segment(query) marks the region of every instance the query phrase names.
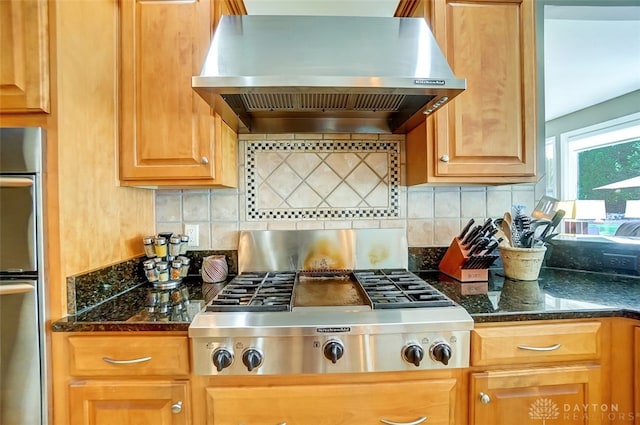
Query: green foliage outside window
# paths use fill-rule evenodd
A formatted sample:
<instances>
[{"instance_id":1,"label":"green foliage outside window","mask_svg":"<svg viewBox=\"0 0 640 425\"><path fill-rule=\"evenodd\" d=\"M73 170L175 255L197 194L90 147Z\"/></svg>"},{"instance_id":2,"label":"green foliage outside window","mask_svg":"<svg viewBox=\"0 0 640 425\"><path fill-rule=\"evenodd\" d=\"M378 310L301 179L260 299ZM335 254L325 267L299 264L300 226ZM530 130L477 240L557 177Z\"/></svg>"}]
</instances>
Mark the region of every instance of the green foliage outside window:
<instances>
[{"instance_id":1,"label":"green foliage outside window","mask_svg":"<svg viewBox=\"0 0 640 425\"><path fill-rule=\"evenodd\" d=\"M599 190L593 190L594 188L634 177L640 176L640 140L633 141L589 150L578 153L578 194L577 199L605 199L607 213L624 214L626 200L640 199L640 188L626 188L614 190L607 189Z\"/></svg>"}]
</instances>

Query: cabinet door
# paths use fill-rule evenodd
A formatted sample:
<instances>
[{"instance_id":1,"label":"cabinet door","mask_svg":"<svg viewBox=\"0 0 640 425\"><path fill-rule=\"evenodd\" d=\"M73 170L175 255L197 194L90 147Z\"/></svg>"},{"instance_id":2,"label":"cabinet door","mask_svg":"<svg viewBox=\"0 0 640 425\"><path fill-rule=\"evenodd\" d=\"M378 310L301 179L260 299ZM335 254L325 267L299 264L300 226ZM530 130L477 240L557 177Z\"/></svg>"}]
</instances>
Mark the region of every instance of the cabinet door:
<instances>
[{"instance_id":1,"label":"cabinet door","mask_svg":"<svg viewBox=\"0 0 640 425\"><path fill-rule=\"evenodd\" d=\"M85 381L70 385L69 394L70 423L76 425L150 424L157 425L184 425L191 424L188 394L188 384L184 382L150 381Z\"/></svg>"},{"instance_id":2,"label":"cabinet door","mask_svg":"<svg viewBox=\"0 0 640 425\"><path fill-rule=\"evenodd\" d=\"M431 425L454 425L454 415L456 379L450 379L368 384L303 385L267 387L207 387L207 425L223 425L234 424L257 425L291 424L302 425L341 425L364 424L394 423L401 424L409 423Z\"/></svg>"},{"instance_id":3,"label":"cabinet door","mask_svg":"<svg viewBox=\"0 0 640 425\"><path fill-rule=\"evenodd\" d=\"M635 352L634 367L635 380L634 385L635 407L635 412L640 412L640 327L636 327L634 331L634 343L635 347L634 354ZM635 419L635 425L640 425L640 415L636 414Z\"/></svg>"},{"instance_id":4,"label":"cabinet door","mask_svg":"<svg viewBox=\"0 0 640 425\"><path fill-rule=\"evenodd\" d=\"M560 423L564 425L594 425L602 423L601 407L603 403L600 385L600 368L596 366L564 366L565 367L491 371L471 374L470 392L470 411L471 425L519 425L531 423Z\"/></svg>"},{"instance_id":5,"label":"cabinet door","mask_svg":"<svg viewBox=\"0 0 640 425\"><path fill-rule=\"evenodd\" d=\"M121 0L121 112L120 177L124 185L170 185L189 184L235 186L237 161L234 135L211 110L209 106L191 87L191 76L199 74L210 42L212 17L211 1L169 1ZM224 167L232 167L226 173ZM232 152L223 152L228 147Z\"/></svg>"},{"instance_id":6,"label":"cabinet door","mask_svg":"<svg viewBox=\"0 0 640 425\"><path fill-rule=\"evenodd\" d=\"M2 56L0 63L0 112L49 112L49 72L47 0L2 0L0 4L0 49Z\"/></svg>"},{"instance_id":7,"label":"cabinet door","mask_svg":"<svg viewBox=\"0 0 640 425\"><path fill-rule=\"evenodd\" d=\"M432 0L430 20L434 34L456 76L467 79L467 89L407 136L407 176L409 184L432 182L473 182L502 183L535 181L536 170L537 134L535 69L534 4L532 0L506 1L447 0Z\"/></svg>"}]
</instances>

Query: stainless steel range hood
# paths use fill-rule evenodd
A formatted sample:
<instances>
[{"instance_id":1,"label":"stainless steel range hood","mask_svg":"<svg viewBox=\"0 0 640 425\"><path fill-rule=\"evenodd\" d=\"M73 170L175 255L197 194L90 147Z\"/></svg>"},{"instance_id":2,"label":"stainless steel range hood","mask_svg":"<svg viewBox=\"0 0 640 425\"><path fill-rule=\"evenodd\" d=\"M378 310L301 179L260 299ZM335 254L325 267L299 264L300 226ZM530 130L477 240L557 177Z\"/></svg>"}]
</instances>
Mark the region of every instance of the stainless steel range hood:
<instances>
[{"instance_id":1,"label":"stainless steel range hood","mask_svg":"<svg viewBox=\"0 0 640 425\"><path fill-rule=\"evenodd\" d=\"M455 77L424 19L334 16L223 16L215 33L200 76L192 77L192 87L231 125L241 133L406 133L423 121L425 116L452 99L466 88L466 80Z\"/></svg>"}]
</instances>

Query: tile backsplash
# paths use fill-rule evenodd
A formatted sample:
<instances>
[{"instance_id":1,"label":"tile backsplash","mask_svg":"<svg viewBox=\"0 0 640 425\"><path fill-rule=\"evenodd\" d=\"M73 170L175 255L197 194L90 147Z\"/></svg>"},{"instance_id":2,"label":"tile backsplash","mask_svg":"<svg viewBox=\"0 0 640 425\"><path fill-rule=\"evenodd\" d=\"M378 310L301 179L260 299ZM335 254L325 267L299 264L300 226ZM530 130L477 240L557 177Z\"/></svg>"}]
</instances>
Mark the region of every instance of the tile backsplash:
<instances>
[{"instance_id":1,"label":"tile backsplash","mask_svg":"<svg viewBox=\"0 0 640 425\"><path fill-rule=\"evenodd\" d=\"M156 190L156 230L183 233L185 224L199 224L199 244L189 248L196 250L236 250L240 230L367 228L406 228L409 247L447 246L469 219L483 220L489 217L500 217L514 205L524 205L527 211L532 211L536 201L544 194L544 183L495 186L474 185L464 186L432 186L424 185L408 187L402 185L405 166L404 135L334 134L297 134L259 135L239 135L239 184L237 189Z\"/></svg>"},{"instance_id":2,"label":"tile backsplash","mask_svg":"<svg viewBox=\"0 0 640 425\"><path fill-rule=\"evenodd\" d=\"M362 139L354 139L347 141L333 140L298 139L275 141L245 141L246 219L250 220L378 218L399 217L398 193L400 165L399 141L386 141Z\"/></svg>"}]
</instances>

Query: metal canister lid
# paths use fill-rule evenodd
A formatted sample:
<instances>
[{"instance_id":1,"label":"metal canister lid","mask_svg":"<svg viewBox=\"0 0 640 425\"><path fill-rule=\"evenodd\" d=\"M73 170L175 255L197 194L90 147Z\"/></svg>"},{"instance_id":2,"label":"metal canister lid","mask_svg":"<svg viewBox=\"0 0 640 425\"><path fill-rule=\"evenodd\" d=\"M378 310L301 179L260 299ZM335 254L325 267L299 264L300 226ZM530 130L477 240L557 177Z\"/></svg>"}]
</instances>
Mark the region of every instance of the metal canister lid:
<instances>
[{"instance_id":1,"label":"metal canister lid","mask_svg":"<svg viewBox=\"0 0 640 425\"><path fill-rule=\"evenodd\" d=\"M168 268L168 263L163 261L156 263L156 268L159 270L167 270Z\"/></svg>"},{"instance_id":2,"label":"metal canister lid","mask_svg":"<svg viewBox=\"0 0 640 425\"><path fill-rule=\"evenodd\" d=\"M163 245L167 243L167 242L166 238L162 237L158 237L156 238L155 239L155 244L158 245Z\"/></svg>"},{"instance_id":3,"label":"metal canister lid","mask_svg":"<svg viewBox=\"0 0 640 425\"><path fill-rule=\"evenodd\" d=\"M189 242L189 236L185 234L181 235L180 234L181 241L184 242Z\"/></svg>"},{"instance_id":4,"label":"metal canister lid","mask_svg":"<svg viewBox=\"0 0 640 425\"><path fill-rule=\"evenodd\" d=\"M146 269L151 269L155 268L156 262L154 259L148 259L150 260L145 260L143 263L143 267Z\"/></svg>"},{"instance_id":5,"label":"metal canister lid","mask_svg":"<svg viewBox=\"0 0 640 425\"><path fill-rule=\"evenodd\" d=\"M190 263L190 259L188 257L184 256L182 256L176 257L181 261L182 265L189 265Z\"/></svg>"},{"instance_id":6,"label":"metal canister lid","mask_svg":"<svg viewBox=\"0 0 640 425\"><path fill-rule=\"evenodd\" d=\"M169 240L170 243L173 244L177 244L181 243L181 237L179 236L172 236Z\"/></svg>"},{"instance_id":7,"label":"metal canister lid","mask_svg":"<svg viewBox=\"0 0 640 425\"><path fill-rule=\"evenodd\" d=\"M155 243L154 242L154 236L146 236L144 237L143 238L143 244L147 245Z\"/></svg>"}]
</instances>

